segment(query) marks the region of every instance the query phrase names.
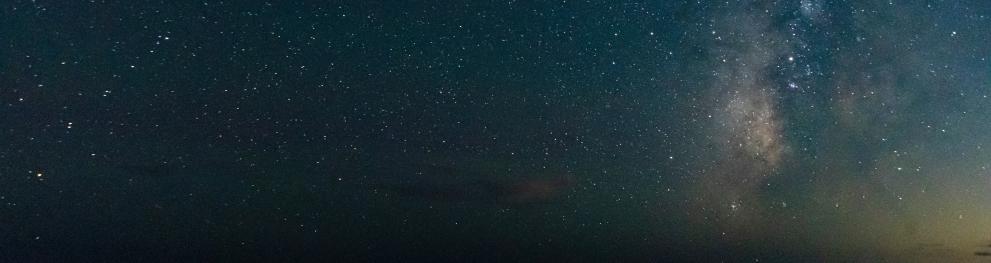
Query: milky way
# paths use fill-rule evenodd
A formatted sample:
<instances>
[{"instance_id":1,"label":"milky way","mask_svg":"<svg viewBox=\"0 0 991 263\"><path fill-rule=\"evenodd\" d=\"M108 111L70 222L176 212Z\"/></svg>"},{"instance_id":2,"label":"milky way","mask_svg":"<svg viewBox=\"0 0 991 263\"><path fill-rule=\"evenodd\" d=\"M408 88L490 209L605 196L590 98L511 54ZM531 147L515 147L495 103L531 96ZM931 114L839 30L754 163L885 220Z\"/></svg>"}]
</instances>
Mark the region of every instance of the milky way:
<instances>
[{"instance_id":1,"label":"milky way","mask_svg":"<svg viewBox=\"0 0 991 263\"><path fill-rule=\"evenodd\" d=\"M763 205L758 194L766 179L774 175L781 162L785 162L790 147L782 131L785 121L779 112L778 92L782 89L773 78L774 67L780 67L789 53L789 47L783 40L782 33L773 29L768 14L752 12L757 6L746 6L741 10L731 10L719 19L710 39L714 55L711 85L712 110L707 138L713 142L716 159L704 165L711 168L702 174L703 203L706 208L728 216L720 220L730 228L743 227L752 227L759 223Z\"/></svg>"},{"instance_id":2,"label":"milky way","mask_svg":"<svg viewBox=\"0 0 991 263\"><path fill-rule=\"evenodd\" d=\"M906 77L947 80L937 75L919 76L915 68L927 59L920 53L895 53L899 45L881 37L869 40L862 36L854 36L850 41L858 52L848 52L825 40L836 37L828 28L848 23L868 32L878 30L871 25L875 18L855 10L852 18L824 11L827 5L820 1L803 0L793 5L756 1L726 8L712 20L713 29L704 41L712 56L705 63L709 77L704 83L707 89L704 133L710 147L698 149L707 158L696 165L693 222L705 226L712 226L730 239L762 239L770 237L765 232L791 225L800 229L814 229L811 222L794 213L795 200L777 193L775 184L795 180L809 182L807 205L812 210L806 214L869 223L877 227L865 233L858 224L838 224L832 229L845 235L841 246L857 243L896 253L920 243L931 242L966 247L982 237L962 234L945 223L937 223L934 211L923 212L919 207L942 206L941 213L959 213L956 219L962 223L971 209L948 203L947 198L962 200L986 198L982 190L966 190L965 195L944 185L968 176L955 176L940 183L921 175L936 176L960 172L941 164L958 158L929 157L925 149L943 147L924 142L933 138L924 134L948 132L926 117L911 127L909 120L920 117L903 114L938 92L907 89ZM810 119L832 120L818 125L826 128L817 133L798 132ZM828 210L847 209L842 215L829 215ZM907 9L895 7L888 12L904 14ZM827 240L835 238L828 234L812 234ZM826 94L828 100L808 99ZM914 133L898 132L899 128L918 131ZM810 145L807 141L819 141L820 146ZM987 222L971 221L974 227ZM924 224L941 226L927 229Z\"/></svg>"}]
</instances>

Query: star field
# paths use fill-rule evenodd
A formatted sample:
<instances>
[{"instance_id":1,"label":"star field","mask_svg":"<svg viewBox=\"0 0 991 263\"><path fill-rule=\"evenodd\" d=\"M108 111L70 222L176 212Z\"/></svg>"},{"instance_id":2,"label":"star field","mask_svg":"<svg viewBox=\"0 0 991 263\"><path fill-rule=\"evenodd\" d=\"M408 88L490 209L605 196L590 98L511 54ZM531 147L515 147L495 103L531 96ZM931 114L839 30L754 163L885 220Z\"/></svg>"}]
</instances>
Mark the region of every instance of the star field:
<instances>
[{"instance_id":1,"label":"star field","mask_svg":"<svg viewBox=\"0 0 991 263\"><path fill-rule=\"evenodd\" d=\"M11 0L0 3L0 262L112 261L529 261L820 262L824 261L969 262L985 259L991 239L991 125L991 1L948 1L738 0L728 1L327 1L77 1Z\"/></svg>"}]
</instances>

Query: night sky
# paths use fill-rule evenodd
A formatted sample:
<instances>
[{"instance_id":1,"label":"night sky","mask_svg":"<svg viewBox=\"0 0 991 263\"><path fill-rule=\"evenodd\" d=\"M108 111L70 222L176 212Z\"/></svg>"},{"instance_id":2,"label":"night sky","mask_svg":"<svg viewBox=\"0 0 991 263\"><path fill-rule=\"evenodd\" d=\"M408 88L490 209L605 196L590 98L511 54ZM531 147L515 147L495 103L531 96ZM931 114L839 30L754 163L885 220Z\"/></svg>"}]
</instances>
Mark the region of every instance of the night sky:
<instances>
[{"instance_id":1,"label":"night sky","mask_svg":"<svg viewBox=\"0 0 991 263\"><path fill-rule=\"evenodd\" d=\"M991 0L956 0L522 1L228 1L0 0L0 262L130 261L463 261L912 262L987 262L991 246Z\"/></svg>"}]
</instances>

